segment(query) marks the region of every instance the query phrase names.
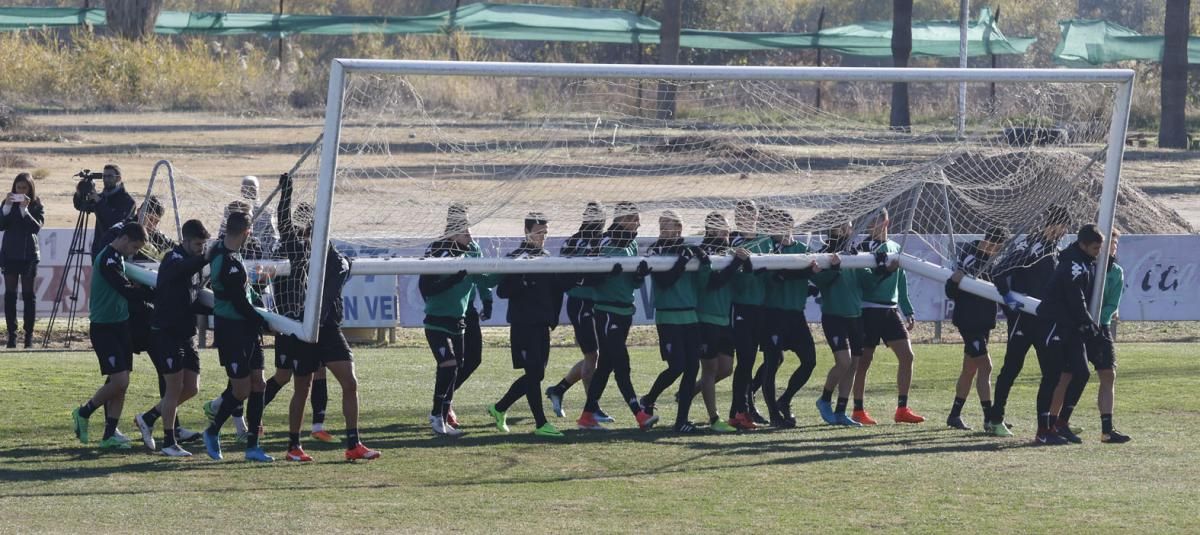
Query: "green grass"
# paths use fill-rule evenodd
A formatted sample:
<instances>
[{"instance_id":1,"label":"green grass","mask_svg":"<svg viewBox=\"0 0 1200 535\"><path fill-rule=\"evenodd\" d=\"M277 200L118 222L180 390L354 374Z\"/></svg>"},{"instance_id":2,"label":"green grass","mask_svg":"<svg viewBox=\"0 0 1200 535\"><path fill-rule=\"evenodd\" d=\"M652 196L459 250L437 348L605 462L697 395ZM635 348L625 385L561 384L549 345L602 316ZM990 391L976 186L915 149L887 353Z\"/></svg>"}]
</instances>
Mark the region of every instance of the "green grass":
<instances>
[{"instance_id":1,"label":"green grass","mask_svg":"<svg viewBox=\"0 0 1200 535\"><path fill-rule=\"evenodd\" d=\"M490 426L484 407L500 395L514 375L505 349L488 349L483 367L458 396L456 408L469 433L456 441L431 437L426 424L434 362L424 350L361 350L358 355L365 442L385 452L376 463L343 464L340 446L307 442L317 464L248 465L240 461L211 462L201 454L188 460L167 459L140 451L101 454L73 439L67 413L101 382L91 353L5 353L0 359L0 507L3 532L160 532L185 527L203 532L432 531L508 532L801 532L830 531L1007 532L1141 530L1156 532L1193 530L1199 525L1196 434L1200 413L1194 378L1200 373L1200 345L1128 344L1120 346L1117 424L1136 440L1123 446L1100 445L1092 382L1075 420L1086 427L1083 446L1030 448L1037 369L1032 357L1013 393L1009 411L1019 438L1003 440L943 428L961 356L956 345L921 346L911 404L932 421L920 426L883 425L869 429L837 429L817 425L811 387L796 399L799 430L682 439L665 430L633 432L629 413L618 409L616 386L610 388L606 406L619 420L619 430L604 435L571 431L560 444L532 438L533 425L522 402L510 410L513 434L501 435ZM152 405L156 388L147 359L139 357L121 428L136 438L130 417ZM895 360L884 355L873 370L867 405L881 421L893 403ZM280 456L286 441L284 414L289 388L267 411L267 450ZM634 352L635 384L644 391L662 366L652 349ZM203 397L213 397L225 383L213 353L204 352ZM548 376L557 379L575 357L575 351L556 348ZM199 401L188 402L180 418L195 429L202 423ZM330 425L340 429L339 390L331 384ZM568 393L569 416L576 416L583 392ZM981 416L974 396L964 415L976 426ZM667 394L659 411L674 414ZM822 351L818 377L831 359ZM727 384L719 393L723 404L728 402ZM703 417L699 401L692 414Z\"/></svg>"}]
</instances>

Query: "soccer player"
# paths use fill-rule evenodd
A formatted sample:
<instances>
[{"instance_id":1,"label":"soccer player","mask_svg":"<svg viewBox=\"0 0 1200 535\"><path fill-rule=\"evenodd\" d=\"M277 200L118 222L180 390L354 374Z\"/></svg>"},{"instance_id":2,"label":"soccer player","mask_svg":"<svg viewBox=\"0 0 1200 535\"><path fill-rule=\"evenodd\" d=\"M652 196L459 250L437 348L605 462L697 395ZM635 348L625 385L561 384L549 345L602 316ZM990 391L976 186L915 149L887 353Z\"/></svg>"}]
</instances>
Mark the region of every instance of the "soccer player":
<instances>
[{"instance_id":1,"label":"soccer player","mask_svg":"<svg viewBox=\"0 0 1200 535\"><path fill-rule=\"evenodd\" d=\"M680 384L674 431L683 434L697 434L701 430L688 419L700 362L701 344L696 308L698 299L696 273L685 271L689 261L699 256L702 263L708 263L708 256L696 247L685 244L682 236L683 226L679 216L671 210L665 210L659 218L660 237L647 249L647 255L676 256L676 261L669 271L652 273L655 320L661 358L668 366L659 374L648 392L641 400L641 405L647 413L653 414L656 400L663 392L678 380Z\"/></svg>"},{"instance_id":2,"label":"soccer player","mask_svg":"<svg viewBox=\"0 0 1200 535\"><path fill-rule=\"evenodd\" d=\"M1045 327L1034 311L1024 311L1021 304L1012 293L1016 291L1041 300L1046 282L1051 279L1058 262L1058 243L1065 234L1070 223L1070 214L1062 206L1051 205L1042 216L1043 227L1040 232L1020 238L1012 252L1007 254L995 271L993 282L1005 302L1008 338L1003 365L996 381L991 423L994 431L997 425L1010 426L1004 419L1008 395L1024 364L1028 352L1032 347L1039 355L1044 349Z\"/></svg>"},{"instance_id":3,"label":"soccer player","mask_svg":"<svg viewBox=\"0 0 1200 535\"><path fill-rule=\"evenodd\" d=\"M701 343L701 376L692 393L701 392L709 416L710 430L721 433L734 433L737 429L721 419L717 408L715 384L733 373L734 338L731 313L732 301L732 288L729 283L737 272L753 270L749 258L750 252L742 247L732 251L729 245L729 226L724 216L717 212L712 212L705 218L705 235L700 245L701 250L708 256L723 256L733 252L735 258L721 271L713 272L709 266L702 265L698 285L699 295L697 306Z\"/></svg>"},{"instance_id":4,"label":"soccer player","mask_svg":"<svg viewBox=\"0 0 1200 535\"><path fill-rule=\"evenodd\" d=\"M159 266L154 301L155 313L151 322L152 344L149 353L165 387L159 403L144 413L136 415L134 419L148 449L153 451L156 445L153 436L154 423L161 417L164 430L163 455L171 457L190 457L191 453L179 445L179 429L176 417L178 407L197 394L199 388L200 360L196 342L197 287L195 279L211 259L212 249L207 255L205 250L210 234L200 220L187 220L181 229L183 241L164 256Z\"/></svg>"},{"instance_id":5,"label":"soccer player","mask_svg":"<svg viewBox=\"0 0 1200 535\"><path fill-rule=\"evenodd\" d=\"M493 306L492 290L499 278L486 275L476 275L470 278L473 285L468 300L465 318L463 356L456 377L455 390L457 391L481 364L483 347L482 342L481 322L491 318ZM447 221L469 220L466 205L459 203L452 203L448 210ZM482 258L482 252L478 243L472 239L464 256L470 258ZM459 425L452 405L447 412L448 423L455 428ZM476 310L475 302L477 294L482 304L482 310Z\"/></svg>"},{"instance_id":6,"label":"soccer player","mask_svg":"<svg viewBox=\"0 0 1200 535\"><path fill-rule=\"evenodd\" d=\"M573 328L575 342L584 356L569 371L558 384L547 388L545 393L557 417L565 416L562 403L566 391L578 381L586 389L595 370L598 353L598 343L593 300L594 288L581 284L571 288L566 292L567 298L566 304L567 314ZM560 255L564 257L593 256L597 254L599 245L603 238L606 217L604 208L599 202L589 202L584 210L581 225L578 231L567 239L560 250ZM613 418L599 408L593 413L599 423L613 423Z\"/></svg>"},{"instance_id":7,"label":"soccer player","mask_svg":"<svg viewBox=\"0 0 1200 535\"><path fill-rule=\"evenodd\" d=\"M764 365L762 384L763 397L767 405L771 427L792 428L797 424L790 408L792 399L810 378L816 364L815 344L805 316L805 308L809 295L809 278L821 270L814 261L810 266L802 269L776 270L768 278L764 305L766 325L763 343ZM794 221L792 216L784 210L772 209L762 211L765 229L771 239L771 254L803 254L808 252L808 246L793 239ZM784 351L793 351L800 360L800 365L793 373L782 396L776 399L776 375L784 360Z\"/></svg>"},{"instance_id":8,"label":"soccer player","mask_svg":"<svg viewBox=\"0 0 1200 535\"><path fill-rule=\"evenodd\" d=\"M148 290L131 282L126 278L124 259L136 253L145 244L146 236L143 226L133 223L125 226L113 242L103 247L95 256L89 292L89 337L99 360L100 371L106 378L105 384L86 402L72 412L75 435L83 444L89 441L89 417L102 405L105 409L105 428L99 447L103 449L130 449L128 441L115 436L132 369L133 355L128 324L130 302L153 299Z\"/></svg>"},{"instance_id":9,"label":"soccer player","mask_svg":"<svg viewBox=\"0 0 1200 535\"><path fill-rule=\"evenodd\" d=\"M513 382L505 395L496 403L488 407L488 412L494 419L499 430L509 432L506 412L520 397L525 397L535 420L535 435L559 439L564 436L555 426L547 421L541 398L541 384L549 356L551 331L557 326L566 284L574 284L575 280L558 274L513 274L502 277L497 289L497 295L508 300L507 320L510 325L511 352L513 367L524 371L523 375ZM534 212L527 215L524 222L525 239L521 245L509 254L509 258L537 258L550 256L544 247L549 221L542 213Z\"/></svg>"},{"instance_id":10,"label":"soccer player","mask_svg":"<svg viewBox=\"0 0 1200 535\"><path fill-rule=\"evenodd\" d=\"M1085 224L1077 232L1077 240L1061 252L1059 263L1047 285L1044 298L1038 309L1038 315L1046 322L1045 355L1038 354L1043 377L1038 389L1037 406L1039 424L1035 443L1048 445L1083 442L1059 416L1070 417L1070 411L1061 412L1065 406L1073 406L1081 396L1090 374L1088 367L1088 346L1094 346L1102 336L1095 319L1090 315L1089 306L1095 275L1096 260L1102 247L1103 239L1093 224Z\"/></svg>"},{"instance_id":11,"label":"soccer player","mask_svg":"<svg viewBox=\"0 0 1200 535\"><path fill-rule=\"evenodd\" d=\"M831 254L831 269L814 274L811 280L821 293L822 325L827 342L834 354L835 364L828 373L822 394L815 404L823 420L831 425L862 426L859 422L846 415L845 411L858 359L862 355L864 336L862 320L862 297L865 290L871 290L878 276L869 268L843 269L838 254L847 250L852 230L851 224L847 222L830 230L829 238L821 252ZM896 265L893 261L880 272L894 271ZM832 405L832 398L835 388L838 394L836 407ZM881 255L876 255L878 265Z\"/></svg>"},{"instance_id":12,"label":"soccer player","mask_svg":"<svg viewBox=\"0 0 1200 535\"><path fill-rule=\"evenodd\" d=\"M1124 443L1132 440L1129 436L1119 432L1114 427L1112 418L1115 400L1115 370L1117 366L1113 335L1111 325L1117 315L1124 287L1124 273L1116 258L1120 232L1114 228L1111 239L1110 257L1107 263L1105 284L1100 319L1102 336L1098 343L1099 347L1095 350L1089 349L1088 356L1096 370L1100 383L1097 402L1101 418L1101 443Z\"/></svg>"},{"instance_id":13,"label":"soccer player","mask_svg":"<svg viewBox=\"0 0 1200 535\"><path fill-rule=\"evenodd\" d=\"M475 279L467 274L465 269L451 275L421 275L419 279L420 292L425 301L425 314L424 325L426 338L437 363L433 401L430 417L431 426L435 435L458 436L462 434L461 430L452 425L448 417L457 383L457 375L463 365L466 316L469 300L475 288ZM472 239L467 219L451 213L443 238L432 243L426 250L426 257L443 258L465 257L470 249Z\"/></svg>"},{"instance_id":14,"label":"soccer player","mask_svg":"<svg viewBox=\"0 0 1200 535\"><path fill-rule=\"evenodd\" d=\"M864 403L867 374L872 363L875 349L881 342L893 351L899 362L896 379L898 392L897 403L893 418L896 423L920 424L926 419L908 408L908 396L912 380L914 355L908 333L914 326L914 312L908 296L907 282L904 270L899 269L879 280L877 286L863 294L862 320L865 338L862 357L858 360L853 388L854 404L852 418L864 425L875 425L876 421L872 419L865 409ZM893 254L900 252L900 245L888 238L889 214L887 208L881 208L876 215L871 228L870 240L861 243L859 248L862 252Z\"/></svg>"},{"instance_id":15,"label":"soccer player","mask_svg":"<svg viewBox=\"0 0 1200 535\"><path fill-rule=\"evenodd\" d=\"M763 335L765 324L762 307L765 297L765 275L746 270L734 276L732 283L732 308L736 363L732 379L731 425L741 430L754 430L758 425L769 423L758 412L753 404L751 384L754 372L754 365ZM771 238L757 233L759 211L757 205L751 200L740 200L735 206L734 218L736 230L731 237L731 247L743 248L754 254L761 254L768 251Z\"/></svg>"},{"instance_id":16,"label":"soccer player","mask_svg":"<svg viewBox=\"0 0 1200 535\"><path fill-rule=\"evenodd\" d=\"M984 415L984 432L1000 436L1008 436L1012 433L1002 424L998 430L993 430L991 422L992 401L990 375L993 368L987 345L990 333L996 326L997 304L991 300L960 290L959 285L964 276L969 276L985 281L991 280L990 262L1009 238L1008 230L1002 227L992 227L983 238L961 246L955 271L945 284L945 295L954 302L952 322L959 331L964 343L964 355L962 367L956 386L956 394L946 425L950 427L965 430L972 430L961 418L961 412L974 381Z\"/></svg>"},{"instance_id":17,"label":"soccer player","mask_svg":"<svg viewBox=\"0 0 1200 535\"><path fill-rule=\"evenodd\" d=\"M599 358L587 392L587 401L577 424L581 429L606 430L596 419L595 412L610 375L615 375L617 385L641 429L648 429L658 422L658 416L647 413L641 406L630 376L630 361L626 342L636 308L634 304L634 293L644 284L644 278L652 271L643 260L633 273L626 273L618 262L610 273L591 278L590 283L594 285L595 318L597 327ZM631 202L620 202L614 208L614 219L599 247L599 255L609 257L631 257L637 255L637 230L640 226L640 216L637 206Z\"/></svg>"},{"instance_id":18,"label":"soccer player","mask_svg":"<svg viewBox=\"0 0 1200 535\"><path fill-rule=\"evenodd\" d=\"M251 303L255 297L240 251L251 235L250 218L248 214L234 211L230 213L226 221L225 238L216 244L210 265L211 283L214 296L214 344L217 348L219 359L230 381L230 387L222 395L222 401L203 437L208 455L215 460L223 459L219 439L220 428L244 400L249 431L244 457L246 461L269 462L275 460L260 447L257 430L261 423L265 399L264 362L261 336L269 327L266 318L258 313Z\"/></svg>"}]
</instances>

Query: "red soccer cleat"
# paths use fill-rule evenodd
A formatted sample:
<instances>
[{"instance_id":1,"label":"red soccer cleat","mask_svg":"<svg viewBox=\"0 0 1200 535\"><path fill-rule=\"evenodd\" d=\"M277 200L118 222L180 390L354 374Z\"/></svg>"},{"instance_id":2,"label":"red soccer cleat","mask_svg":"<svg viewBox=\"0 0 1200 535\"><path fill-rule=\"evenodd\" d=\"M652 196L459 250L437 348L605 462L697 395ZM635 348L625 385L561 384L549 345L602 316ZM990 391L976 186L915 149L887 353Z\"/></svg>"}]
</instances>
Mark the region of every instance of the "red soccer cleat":
<instances>
[{"instance_id":1,"label":"red soccer cleat","mask_svg":"<svg viewBox=\"0 0 1200 535\"><path fill-rule=\"evenodd\" d=\"M345 450L345 457L347 461L362 460L372 460L377 459L381 456L381 452L374 450L368 448L360 442L353 448Z\"/></svg>"},{"instance_id":2,"label":"red soccer cleat","mask_svg":"<svg viewBox=\"0 0 1200 535\"><path fill-rule=\"evenodd\" d=\"M877 425L877 421L870 417L870 415L864 410L854 410L852 413L852 419L858 422L864 426L872 426Z\"/></svg>"},{"instance_id":3,"label":"red soccer cleat","mask_svg":"<svg viewBox=\"0 0 1200 535\"><path fill-rule=\"evenodd\" d=\"M594 413L584 411L576 422L579 429L588 430L607 430L595 417Z\"/></svg>"},{"instance_id":4,"label":"red soccer cleat","mask_svg":"<svg viewBox=\"0 0 1200 535\"><path fill-rule=\"evenodd\" d=\"M758 426L749 415L748 413L737 413L727 422L732 426L739 430L746 431L758 430Z\"/></svg>"},{"instance_id":5,"label":"red soccer cleat","mask_svg":"<svg viewBox=\"0 0 1200 535\"><path fill-rule=\"evenodd\" d=\"M893 420L897 423L903 423L918 424L924 422L925 418L917 414L907 407L897 407Z\"/></svg>"},{"instance_id":6,"label":"red soccer cleat","mask_svg":"<svg viewBox=\"0 0 1200 535\"><path fill-rule=\"evenodd\" d=\"M289 448L285 458L289 461L298 462L313 462L314 459L310 456L300 447Z\"/></svg>"}]
</instances>

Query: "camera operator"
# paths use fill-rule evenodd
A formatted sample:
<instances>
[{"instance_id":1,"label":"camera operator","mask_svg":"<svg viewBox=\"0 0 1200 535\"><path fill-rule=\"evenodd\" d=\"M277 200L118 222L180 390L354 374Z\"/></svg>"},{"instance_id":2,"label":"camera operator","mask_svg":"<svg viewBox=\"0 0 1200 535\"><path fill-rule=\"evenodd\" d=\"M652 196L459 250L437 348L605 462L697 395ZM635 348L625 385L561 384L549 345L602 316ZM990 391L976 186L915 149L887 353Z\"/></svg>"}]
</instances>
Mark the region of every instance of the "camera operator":
<instances>
[{"instance_id":1,"label":"camera operator","mask_svg":"<svg viewBox=\"0 0 1200 535\"><path fill-rule=\"evenodd\" d=\"M102 178L104 186L103 191L96 192L94 181L89 175L79 182L73 200L76 209L83 212L95 213L96 222L91 251L93 258L102 247L99 243L106 231L115 225L128 219L134 212L135 203L130 194L125 191L120 169L116 164L106 164L103 170Z\"/></svg>"}]
</instances>

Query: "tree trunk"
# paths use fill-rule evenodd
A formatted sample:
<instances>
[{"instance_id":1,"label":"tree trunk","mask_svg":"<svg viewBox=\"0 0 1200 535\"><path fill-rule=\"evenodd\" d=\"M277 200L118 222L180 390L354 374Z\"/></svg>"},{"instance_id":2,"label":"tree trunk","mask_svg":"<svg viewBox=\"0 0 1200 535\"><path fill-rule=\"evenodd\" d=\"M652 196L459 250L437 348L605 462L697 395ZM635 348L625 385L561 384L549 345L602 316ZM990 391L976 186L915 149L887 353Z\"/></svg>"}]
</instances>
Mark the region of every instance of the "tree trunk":
<instances>
[{"instance_id":1,"label":"tree trunk","mask_svg":"<svg viewBox=\"0 0 1200 535\"><path fill-rule=\"evenodd\" d=\"M682 0L663 0L662 4L659 53L660 64L667 65L678 64L679 60L680 33L681 29L681 6ZM676 112L676 83L669 81L663 81L659 83L658 119L669 119L674 117Z\"/></svg>"},{"instance_id":2,"label":"tree trunk","mask_svg":"<svg viewBox=\"0 0 1200 535\"><path fill-rule=\"evenodd\" d=\"M1188 70L1188 45L1190 29L1190 0L1167 0L1165 12L1165 38L1162 63L1161 106L1160 126L1158 140L1159 148L1188 148L1188 142L1185 122Z\"/></svg>"},{"instance_id":3,"label":"tree trunk","mask_svg":"<svg viewBox=\"0 0 1200 535\"><path fill-rule=\"evenodd\" d=\"M891 47L894 67L907 67L912 48L912 22L913 0L893 0L893 19ZM909 106L908 83L893 83L892 88L890 123L892 129L904 131L910 131L911 125Z\"/></svg>"},{"instance_id":4,"label":"tree trunk","mask_svg":"<svg viewBox=\"0 0 1200 535\"><path fill-rule=\"evenodd\" d=\"M130 40L141 40L153 34L155 22L162 8L164 0L107 0L106 5L106 12L107 26L114 34Z\"/></svg>"}]
</instances>

